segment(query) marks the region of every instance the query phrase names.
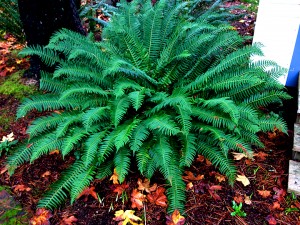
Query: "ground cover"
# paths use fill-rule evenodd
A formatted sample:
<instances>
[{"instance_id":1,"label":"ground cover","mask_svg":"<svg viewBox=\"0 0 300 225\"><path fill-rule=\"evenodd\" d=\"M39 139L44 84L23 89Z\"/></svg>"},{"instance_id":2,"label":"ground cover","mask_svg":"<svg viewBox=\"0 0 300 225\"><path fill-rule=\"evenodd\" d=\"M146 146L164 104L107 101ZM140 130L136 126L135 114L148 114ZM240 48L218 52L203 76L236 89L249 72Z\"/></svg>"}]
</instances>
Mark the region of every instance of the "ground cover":
<instances>
[{"instance_id":1,"label":"ground cover","mask_svg":"<svg viewBox=\"0 0 300 225\"><path fill-rule=\"evenodd\" d=\"M299 213L300 206L299 199L292 194L286 193L288 160L291 152L292 132L288 136L274 129L275 131L259 135L266 148L254 149L254 160L249 159L243 154L231 154L235 159L240 177L233 187L228 185L226 177L218 173L208 160L199 155L190 168L185 171L184 179L186 183L187 198L185 216L185 224L300 224ZM136 173L137 169L132 165L128 178L122 186L114 180L114 176L101 180L96 180L84 191L73 205L68 201L58 209L51 212L43 209L36 210L37 203L49 185L58 179L63 171L75 160L76 155L68 156L63 160L59 152L54 150L49 154L37 160L32 164L25 164L19 168L11 178L5 168L5 154L0 157L0 185L11 191L2 193L5 199L14 196L16 201L20 202L27 217L31 219L31 224L126 224L126 218L137 219L136 223L153 225L166 224L182 224L183 218L174 214L173 218L167 215L166 210L167 203L164 192L163 177L157 174L150 184ZM0 94L0 137L5 136L12 132L15 138L22 142L26 136L26 129L29 123L40 114L35 111L15 122L14 117L21 98L28 94L26 86L35 89L30 80L19 79L14 82L25 88L19 88L14 92L9 93L5 92ZM1 87L7 82L17 76L16 72L26 68L26 60L19 63L18 59L14 53L15 42L8 37L1 44L0 50L5 58L0 66L2 74ZM251 13L233 24L241 34L253 34L255 15ZM1 224L15 224L4 217L6 210L1 208L0 217ZM144 221L140 222L130 211L117 217L115 213L120 210L134 210L136 215ZM12 209L19 209L17 205L12 203ZM23 221L19 223L28 224L29 220ZM233 201L242 208L235 207ZM238 4L236 1L231 4Z\"/></svg>"}]
</instances>

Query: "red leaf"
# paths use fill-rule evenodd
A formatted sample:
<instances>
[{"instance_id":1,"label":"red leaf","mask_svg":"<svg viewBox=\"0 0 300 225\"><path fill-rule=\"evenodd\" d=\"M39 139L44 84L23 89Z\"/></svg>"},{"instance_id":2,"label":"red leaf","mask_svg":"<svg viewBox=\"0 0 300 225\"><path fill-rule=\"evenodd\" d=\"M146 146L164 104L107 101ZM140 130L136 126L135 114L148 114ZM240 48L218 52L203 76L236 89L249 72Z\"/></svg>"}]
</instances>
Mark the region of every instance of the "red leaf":
<instances>
[{"instance_id":1,"label":"red leaf","mask_svg":"<svg viewBox=\"0 0 300 225\"><path fill-rule=\"evenodd\" d=\"M77 222L78 219L73 216L69 216L71 217L67 217L63 218L60 224L61 225L71 225L76 222Z\"/></svg>"},{"instance_id":2,"label":"red leaf","mask_svg":"<svg viewBox=\"0 0 300 225\"><path fill-rule=\"evenodd\" d=\"M208 191L210 194L214 199L215 200L221 200L220 196L214 191L221 190L222 188L222 186L218 185L212 185L214 186L209 186Z\"/></svg>"},{"instance_id":3,"label":"red leaf","mask_svg":"<svg viewBox=\"0 0 300 225\"><path fill-rule=\"evenodd\" d=\"M89 195L91 195L94 199L98 200L98 198L97 193L93 190L95 190L95 187L88 187L84 189L77 197L78 200L80 197L85 196L84 202L85 201L87 201Z\"/></svg>"},{"instance_id":4,"label":"red leaf","mask_svg":"<svg viewBox=\"0 0 300 225\"><path fill-rule=\"evenodd\" d=\"M143 203L145 199L145 195L144 195L141 193L136 189L135 188L132 192L131 196L132 208L138 208L139 210L143 208Z\"/></svg>"},{"instance_id":5,"label":"red leaf","mask_svg":"<svg viewBox=\"0 0 300 225\"><path fill-rule=\"evenodd\" d=\"M153 192L147 195L147 199L148 199L150 203L155 203L155 204L163 207L167 207L167 198L165 194L164 195L165 190L166 189L162 187L158 187L155 192Z\"/></svg>"},{"instance_id":6,"label":"red leaf","mask_svg":"<svg viewBox=\"0 0 300 225\"><path fill-rule=\"evenodd\" d=\"M275 191L275 195L273 195L273 199L277 199L280 203L281 202L285 200L284 198L286 194L286 191L283 189L279 189L276 187L274 187L273 190Z\"/></svg>"},{"instance_id":7,"label":"red leaf","mask_svg":"<svg viewBox=\"0 0 300 225\"><path fill-rule=\"evenodd\" d=\"M266 218L267 222L268 220L269 225L276 225L277 223L276 219L271 215L268 215Z\"/></svg>"},{"instance_id":8,"label":"red leaf","mask_svg":"<svg viewBox=\"0 0 300 225\"><path fill-rule=\"evenodd\" d=\"M167 219L166 224L169 225L184 225L185 221L185 218L179 214L181 213L176 209L172 214L171 216L166 216Z\"/></svg>"},{"instance_id":9,"label":"red leaf","mask_svg":"<svg viewBox=\"0 0 300 225\"><path fill-rule=\"evenodd\" d=\"M45 209L46 208L39 208L39 210L38 208L34 217L30 219L30 224L33 225L50 225L49 219L53 216L52 215L50 211Z\"/></svg>"},{"instance_id":10,"label":"red leaf","mask_svg":"<svg viewBox=\"0 0 300 225\"><path fill-rule=\"evenodd\" d=\"M124 182L124 183L119 185L115 185L115 189L112 191L118 193L118 195L122 195L122 193L130 186Z\"/></svg>"}]
</instances>

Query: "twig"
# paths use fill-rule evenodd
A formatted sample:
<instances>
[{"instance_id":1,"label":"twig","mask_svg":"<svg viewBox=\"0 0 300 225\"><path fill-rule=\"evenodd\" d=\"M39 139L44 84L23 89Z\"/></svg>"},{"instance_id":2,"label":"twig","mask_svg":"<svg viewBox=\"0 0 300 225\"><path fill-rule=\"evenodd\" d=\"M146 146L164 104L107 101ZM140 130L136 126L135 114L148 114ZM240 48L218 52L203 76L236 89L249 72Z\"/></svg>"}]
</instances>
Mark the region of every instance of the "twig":
<instances>
[{"instance_id":1,"label":"twig","mask_svg":"<svg viewBox=\"0 0 300 225\"><path fill-rule=\"evenodd\" d=\"M144 225L147 225L146 219L147 221L146 214L146 210L145 205L147 204L143 203L144 213Z\"/></svg>"}]
</instances>

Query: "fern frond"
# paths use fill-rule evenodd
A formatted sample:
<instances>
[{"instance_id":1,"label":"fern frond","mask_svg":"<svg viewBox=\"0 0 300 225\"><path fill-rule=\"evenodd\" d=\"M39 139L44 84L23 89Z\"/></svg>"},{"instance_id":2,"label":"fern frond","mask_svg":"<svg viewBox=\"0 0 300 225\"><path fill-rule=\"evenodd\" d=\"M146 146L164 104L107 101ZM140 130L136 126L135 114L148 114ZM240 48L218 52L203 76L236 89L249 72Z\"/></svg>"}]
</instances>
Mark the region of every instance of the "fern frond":
<instances>
[{"instance_id":1,"label":"fern frond","mask_svg":"<svg viewBox=\"0 0 300 225\"><path fill-rule=\"evenodd\" d=\"M86 129L82 128L76 128L71 131L71 134L64 138L63 144L62 145L62 149L61 151L63 156L66 156L76 145L78 143L87 135L87 133Z\"/></svg>"},{"instance_id":2,"label":"fern frond","mask_svg":"<svg viewBox=\"0 0 300 225\"><path fill-rule=\"evenodd\" d=\"M113 122L115 127L117 127L119 123L120 123L123 118L123 117L127 111L130 105L130 100L126 95L125 97L116 99L113 103L112 116L112 122Z\"/></svg>"},{"instance_id":3,"label":"fern frond","mask_svg":"<svg viewBox=\"0 0 300 225\"><path fill-rule=\"evenodd\" d=\"M56 181L52 186L51 184L50 190L45 193L43 197L38 203L37 207L39 208L54 209L64 201L68 195L67 192L71 189L79 174L84 173L87 169L83 164L82 162L78 161L72 165L72 166L62 173L60 180Z\"/></svg>"},{"instance_id":4,"label":"fern frond","mask_svg":"<svg viewBox=\"0 0 300 225\"><path fill-rule=\"evenodd\" d=\"M106 107L99 107L97 108L93 108L86 111L82 116L82 121L84 125L85 128L88 129L90 127L95 123L108 118L109 117L108 110L110 108Z\"/></svg>"},{"instance_id":5,"label":"fern frond","mask_svg":"<svg viewBox=\"0 0 300 225\"><path fill-rule=\"evenodd\" d=\"M81 192L87 187L89 186L91 182L94 178L95 171L95 167L93 166L79 174L78 175L71 188L70 193L71 200L71 204L73 204L76 199Z\"/></svg>"},{"instance_id":6,"label":"fern frond","mask_svg":"<svg viewBox=\"0 0 300 225\"><path fill-rule=\"evenodd\" d=\"M114 157L114 163L116 171L118 175L118 179L121 184L124 181L125 177L128 173L130 166L130 150L127 148L123 147L117 151Z\"/></svg>"},{"instance_id":7,"label":"fern frond","mask_svg":"<svg viewBox=\"0 0 300 225\"><path fill-rule=\"evenodd\" d=\"M177 126L177 124L173 121L171 116L164 114L160 114L152 116L150 118L146 120L146 126L152 131L157 131L165 135L172 136L170 135L175 135L180 132L180 130Z\"/></svg>"}]
</instances>

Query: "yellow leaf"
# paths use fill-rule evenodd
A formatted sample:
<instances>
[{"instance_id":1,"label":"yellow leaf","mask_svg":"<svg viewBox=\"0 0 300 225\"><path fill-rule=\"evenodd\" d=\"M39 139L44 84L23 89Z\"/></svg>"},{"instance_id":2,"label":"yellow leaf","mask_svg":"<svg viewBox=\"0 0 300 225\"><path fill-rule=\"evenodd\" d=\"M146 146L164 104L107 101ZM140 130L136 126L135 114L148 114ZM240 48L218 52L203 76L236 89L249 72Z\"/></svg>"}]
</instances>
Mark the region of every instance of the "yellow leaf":
<instances>
[{"instance_id":1,"label":"yellow leaf","mask_svg":"<svg viewBox=\"0 0 300 225\"><path fill-rule=\"evenodd\" d=\"M246 186L250 184L250 183L249 179L245 176L241 175L237 175L236 181L238 181L242 182L243 185Z\"/></svg>"},{"instance_id":2,"label":"yellow leaf","mask_svg":"<svg viewBox=\"0 0 300 225\"><path fill-rule=\"evenodd\" d=\"M113 182L113 184L119 184L118 177L118 175L116 171L116 169L115 167L113 175L110 177L110 180L114 181Z\"/></svg>"},{"instance_id":3,"label":"yellow leaf","mask_svg":"<svg viewBox=\"0 0 300 225\"><path fill-rule=\"evenodd\" d=\"M127 223L129 223L133 225L139 225L139 224L135 222L138 221L142 221L142 219L134 215L135 211L131 210L127 210L124 212L123 210L119 210L115 212L115 218L112 220L118 221L122 221L122 225L127 225Z\"/></svg>"},{"instance_id":4,"label":"yellow leaf","mask_svg":"<svg viewBox=\"0 0 300 225\"><path fill-rule=\"evenodd\" d=\"M247 156L243 153L232 152L233 156L234 156L234 160L240 160L244 158L244 157L247 158Z\"/></svg>"}]
</instances>

